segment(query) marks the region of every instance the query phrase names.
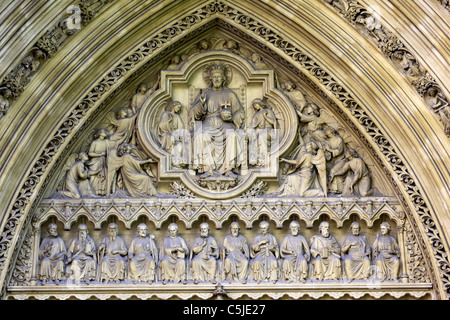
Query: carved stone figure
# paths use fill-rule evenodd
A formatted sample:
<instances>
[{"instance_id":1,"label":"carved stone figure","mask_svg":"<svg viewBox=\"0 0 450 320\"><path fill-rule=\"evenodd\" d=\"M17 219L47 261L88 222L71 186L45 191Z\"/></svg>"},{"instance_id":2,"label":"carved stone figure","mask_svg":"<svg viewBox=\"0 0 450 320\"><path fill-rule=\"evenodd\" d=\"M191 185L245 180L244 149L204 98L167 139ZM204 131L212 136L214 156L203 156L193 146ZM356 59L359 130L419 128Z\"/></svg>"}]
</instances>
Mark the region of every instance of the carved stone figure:
<instances>
[{"instance_id":1,"label":"carved stone figure","mask_svg":"<svg viewBox=\"0 0 450 320\"><path fill-rule=\"evenodd\" d=\"M233 222L230 226L230 234L224 238L223 247L223 253L225 280L237 280L242 283L246 283L248 274L248 269L250 254L250 249L247 240L243 235L239 234L240 230L240 226L237 222Z\"/></svg>"},{"instance_id":2,"label":"carved stone figure","mask_svg":"<svg viewBox=\"0 0 450 320\"><path fill-rule=\"evenodd\" d=\"M389 222L384 222L380 224L381 237L378 233L372 249L372 253L375 260L376 274L378 280L383 281L387 280L394 281L398 282L398 275L400 263L399 256L400 256L400 252L398 244L395 238L390 235L391 228Z\"/></svg>"},{"instance_id":3,"label":"carved stone figure","mask_svg":"<svg viewBox=\"0 0 450 320\"><path fill-rule=\"evenodd\" d=\"M414 56L411 53L403 51L395 51L393 55L395 58L400 60L399 64L402 69L404 70L407 75L414 76L418 76L420 73L420 68L418 63Z\"/></svg>"},{"instance_id":4,"label":"carved stone figure","mask_svg":"<svg viewBox=\"0 0 450 320\"><path fill-rule=\"evenodd\" d=\"M134 238L131 243L128 250L129 268L129 273L128 273L130 280L134 283L143 282L147 282L150 284L154 281L156 281L156 267L158 263L158 251L153 238L147 235L148 229L147 224L142 223L137 226L137 237Z\"/></svg>"},{"instance_id":5,"label":"carved stone figure","mask_svg":"<svg viewBox=\"0 0 450 320\"><path fill-rule=\"evenodd\" d=\"M269 67L263 60L260 54L256 53L253 53L251 56L251 61L253 65L255 68L256 69L264 70L269 69Z\"/></svg>"},{"instance_id":6,"label":"carved stone figure","mask_svg":"<svg viewBox=\"0 0 450 320\"><path fill-rule=\"evenodd\" d=\"M224 174L234 176L232 171L240 166L244 160L243 153L244 149L243 140L235 130L240 129L244 118L244 111L236 94L231 90L226 88L229 78L227 66L222 64L212 64L205 67L204 74L204 78L207 83L209 88L199 94L191 108L192 115L195 121L194 136L194 149L193 153L194 157L193 165L195 170L199 173L203 173L202 177L205 178L215 174L222 175Z\"/></svg>"},{"instance_id":7,"label":"carved stone figure","mask_svg":"<svg viewBox=\"0 0 450 320\"><path fill-rule=\"evenodd\" d=\"M64 259L67 255L66 247L64 242L58 235L57 225L53 223L49 223L47 230L49 235L42 240L39 250L40 265L38 273L39 280L41 280L42 285L49 283L53 283L58 284L64 278Z\"/></svg>"},{"instance_id":8,"label":"carved stone figure","mask_svg":"<svg viewBox=\"0 0 450 320\"><path fill-rule=\"evenodd\" d=\"M279 250L277 240L274 235L269 233L269 224L267 221L263 221L259 224L260 232L255 238L251 247L250 255L252 259L251 264L251 268L254 280L259 283L263 280L269 280L274 283L278 280L278 274L279 270L278 266Z\"/></svg>"},{"instance_id":9,"label":"carved stone figure","mask_svg":"<svg viewBox=\"0 0 450 320\"><path fill-rule=\"evenodd\" d=\"M330 226L328 222L324 221L319 224L319 234L312 237L310 250L312 258L311 260L310 269L311 278L316 279L320 281L325 280L337 280L341 278L341 249L339 244L335 237L329 233L329 228Z\"/></svg>"},{"instance_id":10,"label":"carved stone figure","mask_svg":"<svg viewBox=\"0 0 450 320\"><path fill-rule=\"evenodd\" d=\"M321 150L316 142L311 142L305 145L304 150L300 152L299 158L295 160L291 160L283 158L279 161L294 165L294 168L288 172L283 183L276 191L280 196L300 196L304 197L315 196L326 196L326 192L327 188L326 183L326 162L323 150Z\"/></svg>"},{"instance_id":11,"label":"carved stone figure","mask_svg":"<svg viewBox=\"0 0 450 320\"><path fill-rule=\"evenodd\" d=\"M161 115L157 130L160 145L171 154L171 162L176 167L186 167L190 162L191 137L189 133L185 128L184 124L179 114L182 106L180 102L174 101L169 104L166 109Z\"/></svg>"},{"instance_id":12,"label":"carved stone figure","mask_svg":"<svg viewBox=\"0 0 450 320\"><path fill-rule=\"evenodd\" d=\"M132 153L133 146L129 144L123 143L118 147L117 152L111 152L108 161L108 180L112 181L115 173L117 171L121 182L121 186L131 197L145 197L154 196L158 194L151 177L142 168L142 166L155 161L151 159L140 160L134 155Z\"/></svg>"},{"instance_id":13,"label":"carved stone figure","mask_svg":"<svg viewBox=\"0 0 450 320\"><path fill-rule=\"evenodd\" d=\"M346 237L343 243L342 247L343 259L342 257L346 279L349 282L355 279L360 279L367 280L370 275L370 257L371 249L365 236L360 234L361 225L357 222L353 222L350 228L352 234Z\"/></svg>"},{"instance_id":14,"label":"carved stone figure","mask_svg":"<svg viewBox=\"0 0 450 320\"><path fill-rule=\"evenodd\" d=\"M172 222L168 227L169 236L165 237L160 252L160 263L161 279L163 284L167 284L170 280L176 283L181 282L186 285L186 273L187 269L186 260L189 255L189 249L184 239L178 235L178 225Z\"/></svg>"},{"instance_id":15,"label":"carved stone figure","mask_svg":"<svg viewBox=\"0 0 450 320\"><path fill-rule=\"evenodd\" d=\"M289 99L294 106L296 110L300 111L298 112L303 112L304 107L307 105L307 101L304 95L301 91L297 89L295 84L288 80L284 82L281 86L283 92Z\"/></svg>"},{"instance_id":16,"label":"carved stone figure","mask_svg":"<svg viewBox=\"0 0 450 320\"><path fill-rule=\"evenodd\" d=\"M369 171L364 161L357 153L353 148L349 148L346 154L345 158L345 162L340 169L330 171L329 178L331 182L335 176L346 175L343 185L342 195L352 195L369 196L374 192L371 188L371 176Z\"/></svg>"},{"instance_id":17,"label":"carved stone figure","mask_svg":"<svg viewBox=\"0 0 450 320\"><path fill-rule=\"evenodd\" d=\"M323 143L323 147L327 158L328 159L327 164L330 172L335 172L341 169L345 163L345 158L346 146L344 141L337 131L337 130L332 127L328 127L324 129L326 139ZM342 193L343 187L343 176L334 176L329 183L329 192L336 194Z\"/></svg>"},{"instance_id":18,"label":"carved stone figure","mask_svg":"<svg viewBox=\"0 0 450 320\"><path fill-rule=\"evenodd\" d=\"M289 281L287 282L297 281L306 282L308 271L308 264L310 260L310 252L308 244L305 238L299 234L300 224L296 221L292 221L289 226L290 232L283 240L280 245L280 255L282 259L282 279Z\"/></svg>"},{"instance_id":19,"label":"carved stone figure","mask_svg":"<svg viewBox=\"0 0 450 320\"><path fill-rule=\"evenodd\" d=\"M107 195L108 191L108 187L107 178L108 174L107 161L108 155L111 150L115 149L125 140L125 136L120 140L115 141L111 141L108 137L108 131L102 127L94 136L95 140L91 143L88 154L90 158L89 162L85 163L88 165L90 173L90 181L92 186L94 190L97 195L102 196Z\"/></svg>"},{"instance_id":20,"label":"carved stone figure","mask_svg":"<svg viewBox=\"0 0 450 320\"><path fill-rule=\"evenodd\" d=\"M125 242L118 234L118 226L114 223L110 223L108 226L108 236L104 237L98 249L98 256L100 277L99 281L107 283L111 281L117 283L119 283L125 279L126 266L127 248Z\"/></svg>"},{"instance_id":21,"label":"carved stone figure","mask_svg":"<svg viewBox=\"0 0 450 320\"><path fill-rule=\"evenodd\" d=\"M166 69L167 70L177 70L179 67L180 62L181 64L181 57L178 55L176 55L171 58L170 63Z\"/></svg>"},{"instance_id":22,"label":"carved stone figure","mask_svg":"<svg viewBox=\"0 0 450 320\"><path fill-rule=\"evenodd\" d=\"M427 90L427 94L429 98L429 104L432 109L436 112L438 112L442 109L448 106L448 104L445 99L444 95L437 90L436 87L432 86Z\"/></svg>"},{"instance_id":23,"label":"carved stone figure","mask_svg":"<svg viewBox=\"0 0 450 320\"><path fill-rule=\"evenodd\" d=\"M107 124L107 129L110 133L109 140L114 141L121 141L125 143L130 143L132 139L135 126L136 116L137 118L138 113L133 113L131 108L127 107L123 107L114 113L110 113L106 120Z\"/></svg>"},{"instance_id":24,"label":"carved stone figure","mask_svg":"<svg viewBox=\"0 0 450 320\"><path fill-rule=\"evenodd\" d=\"M63 189L60 193L65 197L72 198L91 197L95 197L96 195L89 179L90 176L99 173L86 168L86 163L89 159L86 153L82 152L76 155L77 159L70 167L66 173L64 181ZM98 171L102 170L100 167Z\"/></svg>"},{"instance_id":25,"label":"carved stone figure","mask_svg":"<svg viewBox=\"0 0 450 320\"><path fill-rule=\"evenodd\" d=\"M0 119L6 114L10 107L10 104L9 99L12 95L12 91L6 88L2 90L0 96Z\"/></svg>"},{"instance_id":26,"label":"carved stone figure","mask_svg":"<svg viewBox=\"0 0 450 320\"><path fill-rule=\"evenodd\" d=\"M200 237L197 237L194 241L191 253L192 253L191 265L192 275L195 283L210 281L211 283L215 284L216 282L215 278L217 266L217 260L219 257L219 248L217 242L210 234L210 226L206 223L200 223Z\"/></svg>"},{"instance_id":27,"label":"carved stone figure","mask_svg":"<svg viewBox=\"0 0 450 320\"><path fill-rule=\"evenodd\" d=\"M309 142L314 141L324 141L325 137L323 129L329 125L323 117L321 109L317 105L313 103L309 103L304 107L303 111L296 110L300 121L302 125L300 129L300 134L299 138L300 140L300 144Z\"/></svg>"},{"instance_id":28,"label":"carved stone figure","mask_svg":"<svg viewBox=\"0 0 450 320\"><path fill-rule=\"evenodd\" d=\"M68 256L67 260L68 266L68 281L74 281L74 283L78 285L82 282L89 284L96 279L97 259L95 243L88 233L88 227L84 224L78 224L78 236L72 240L68 248Z\"/></svg>"},{"instance_id":29,"label":"carved stone figure","mask_svg":"<svg viewBox=\"0 0 450 320\"><path fill-rule=\"evenodd\" d=\"M252 103L255 112L252 118L251 127L249 142L249 158L248 160L250 165L263 166L267 164L268 159L266 159L274 137L273 129L277 129L277 122L274 112L260 99L255 99Z\"/></svg>"},{"instance_id":30,"label":"carved stone figure","mask_svg":"<svg viewBox=\"0 0 450 320\"><path fill-rule=\"evenodd\" d=\"M152 88L149 88L147 84L143 83L139 84L137 90L136 88L136 92L131 99L130 103L130 107L132 111L132 114L137 114L140 109L147 98L156 90L159 85L160 78L160 74L158 74L158 77L155 83Z\"/></svg>"}]
</instances>

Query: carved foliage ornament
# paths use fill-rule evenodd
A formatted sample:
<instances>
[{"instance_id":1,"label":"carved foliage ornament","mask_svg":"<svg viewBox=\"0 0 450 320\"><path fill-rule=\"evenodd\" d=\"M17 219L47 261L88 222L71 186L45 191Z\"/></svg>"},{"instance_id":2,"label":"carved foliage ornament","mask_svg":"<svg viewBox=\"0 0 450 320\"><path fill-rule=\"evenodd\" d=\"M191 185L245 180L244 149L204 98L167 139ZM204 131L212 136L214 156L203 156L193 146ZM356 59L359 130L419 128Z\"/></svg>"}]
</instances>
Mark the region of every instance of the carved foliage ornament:
<instances>
[{"instance_id":1,"label":"carved foliage ornament","mask_svg":"<svg viewBox=\"0 0 450 320\"><path fill-rule=\"evenodd\" d=\"M371 39L375 41L378 48L387 58L393 62L396 66L408 80L432 111L437 114L444 127L445 134L450 137L450 108L449 101L440 86L414 55L395 34L387 30L381 23L379 13L376 9L364 7L361 3L355 0L324 0L329 4L335 8L351 23L361 30L364 35L368 35ZM448 8L448 0L444 5Z\"/></svg>"},{"instance_id":2,"label":"carved foliage ornament","mask_svg":"<svg viewBox=\"0 0 450 320\"><path fill-rule=\"evenodd\" d=\"M55 55L58 50L66 43L68 39L72 36L80 29L88 24L110 0L80 0L68 7L66 13L63 18L59 18L58 23L48 30L45 33L32 47L22 60L0 83L0 121L7 112L11 106L30 82L32 77L41 67L46 61Z\"/></svg>"}]
</instances>

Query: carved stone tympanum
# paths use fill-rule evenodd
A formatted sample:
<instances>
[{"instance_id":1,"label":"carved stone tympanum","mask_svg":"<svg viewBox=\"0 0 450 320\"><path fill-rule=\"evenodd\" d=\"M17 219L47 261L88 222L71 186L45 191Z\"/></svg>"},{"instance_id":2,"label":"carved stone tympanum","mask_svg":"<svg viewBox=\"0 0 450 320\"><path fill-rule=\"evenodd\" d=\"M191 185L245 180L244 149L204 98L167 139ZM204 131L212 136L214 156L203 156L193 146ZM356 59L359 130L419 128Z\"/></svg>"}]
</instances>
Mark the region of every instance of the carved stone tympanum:
<instances>
[{"instance_id":1,"label":"carved stone tympanum","mask_svg":"<svg viewBox=\"0 0 450 320\"><path fill-rule=\"evenodd\" d=\"M37 227L48 226L48 236L37 232L29 236L32 255L21 258L29 268L17 270L16 274L30 274L29 279L15 278L15 283L45 287L59 282L82 287L93 284L98 288L145 288L164 298L167 290L201 290L212 285L219 285L215 292L224 292L222 283L236 289L283 288L300 292L318 280L327 288L336 285L352 286L394 283L408 278L406 260L404 213L399 211L399 201L378 191L382 184L368 153L319 99L310 99L305 89L290 76L277 71L270 60L235 40L218 37L195 42L190 48L171 56L166 69L152 72L152 86L140 81L127 101L115 110L109 110L77 150L72 152L62 164L53 194L42 202L35 216ZM437 92L429 92L430 96L438 108ZM395 236L390 235L390 226L386 220L394 224ZM380 224L381 236L370 229ZM66 230L62 236L57 233L58 224ZM8 95L3 93L2 105L7 106ZM408 232L409 245L415 238ZM412 73L414 65L404 64Z\"/></svg>"}]
</instances>

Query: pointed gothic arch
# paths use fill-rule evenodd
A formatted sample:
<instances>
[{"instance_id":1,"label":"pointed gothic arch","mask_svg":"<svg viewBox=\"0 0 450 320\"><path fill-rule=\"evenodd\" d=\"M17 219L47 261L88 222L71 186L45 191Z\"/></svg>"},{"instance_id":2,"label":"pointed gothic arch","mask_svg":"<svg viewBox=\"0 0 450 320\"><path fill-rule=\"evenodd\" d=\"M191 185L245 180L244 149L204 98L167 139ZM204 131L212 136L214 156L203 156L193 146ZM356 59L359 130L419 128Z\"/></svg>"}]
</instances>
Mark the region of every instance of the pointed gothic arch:
<instances>
[{"instance_id":1,"label":"pointed gothic arch","mask_svg":"<svg viewBox=\"0 0 450 320\"><path fill-rule=\"evenodd\" d=\"M16 172L12 181L4 181L7 190L2 197L2 267L1 280L4 294L13 273L16 260L28 229L32 223L32 215L38 204L55 182L53 175L60 168L64 158L70 150L75 148L102 116L102 112L117 105L129 96L131 89L153 70L159 70L167 61L167 56L186 45L191 45L208 33L220 32L237 40L246 41L291 76L296 76L315 93L317 99L330 105L335 114L345 120L357 138L366 143L378 165L385 174L401 204L414 235L431 271L434 298L446 298L448 293L446 207L448 203L448 172L443 164L448 157L448 139L440 129L441 125L414 90L393 65L350 25L343 23L334 11L322 4L304 4L300 9L291 3L274 8L262 3L239 4L233 2L197 1L180 7L174 5L122 4L112 3L40 68L2 121L7 124L2 130L4 134L3 176ZM443 192L433 192L427 189L430 185L442 188ZM293 24L277 24L287 17ZM16 118L22 114L22 123ZM420 159L428 159L424 164Z\"/></svg>"}]
</instances>

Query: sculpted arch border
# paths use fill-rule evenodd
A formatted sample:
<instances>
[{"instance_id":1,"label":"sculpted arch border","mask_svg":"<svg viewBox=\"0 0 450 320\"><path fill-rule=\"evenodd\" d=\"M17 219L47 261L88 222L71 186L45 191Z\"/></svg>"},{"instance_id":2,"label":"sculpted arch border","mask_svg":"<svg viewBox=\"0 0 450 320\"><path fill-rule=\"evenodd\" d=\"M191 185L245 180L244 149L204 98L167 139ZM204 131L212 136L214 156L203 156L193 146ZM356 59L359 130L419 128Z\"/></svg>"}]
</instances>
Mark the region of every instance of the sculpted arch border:
<instances>
[{"instance_id":1,"label":"sculpted arch border","mask_svg":"<svg viewBox=\"0 0 450 320\"><path fill-rule=\"evenodd\" d=\"M359 133L363 138L368 137L382 151L378 154L380 163L389 162L394 168L384 168L389 175L397 176L407 190L406 192L398 190L398 195L404 202L404 208L411 208L407 216L413 226L419 221L423 221L424 226L417 225L413 228L426 228L428 239L437 248L435 252L426 250L427 246L424 239L422 245L425 253L433 252L434 256L433 264L435 269L444 269L448 263L445 257L445 247L439 236L439 231L435 229L433 219L418 188L416 187L413 179L404 165L404 162L391 145L389 141L366 112L341 85L336 82L327 72L310 58L279 34L267 30L263 23L258 22L221 4L213 2L218 10L215 14L219 16L219 24L225 24L237 29L245 34L242 28L243 17L247 17L246 27L250 26L251 32L246 35L250 38L259 32L259 37L272 44L271 50L283 52L283 58L291 62L287 62L289 68L299 63L304 70L296 69L300 76L305 69L314 75L312 82L320 81L327 94L331 96L330 103L334 101L339 106L344 105L343 110L349 110L349 112L343 112L345 117L352 113L352 121L366 130L367 134ZM115 83L118 75L119 80L127 71L127 60L117 70L118 72L111 73L112 77L105 78L95 86L91 92L72 114L72 118L66 118L67 125L60 127L60 131L52 140L40 161L35 165L36 171L28 179L23 190L36 191L35 188L47 168L56 165L52 156L53 150L58 150L60 146L67 146L65 134L71 132L95 104L95 100L102 97ZM16 200L16 208L11 213L8 219L9 235L20 234L16 228L18 224L23 225L30 224L31 217L26 214L34 210L23 204L29 202L30 196L24 191L25 196ZM4 231L2 243L9 243L14 244L3 252L3 257L11 255L7 252L18 246L17 239L6 237ZM444 272L440 274L442 282L440 289L434 289L437 296L441 295L448 280ZM3 291L8 277L5 272L8 268L10 275L12 263L6 268L3 264ZM142 61L149 63L152 56L150 48L147 58L141 57ZM420 203L420 206L411 206L410 202ZM170 45L170 37L166 37L168 47ZM416 234L417 239L421 239L421 236ZM163 49L167 44L161 43ZM95 110L100 109L99 105ZM44 185L39 187L44 189ZM413 217L421 219L417 220Z\"/></svg>"}]
</instances>

